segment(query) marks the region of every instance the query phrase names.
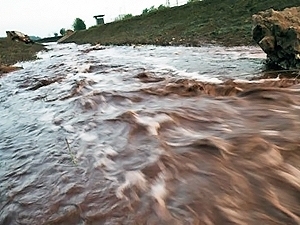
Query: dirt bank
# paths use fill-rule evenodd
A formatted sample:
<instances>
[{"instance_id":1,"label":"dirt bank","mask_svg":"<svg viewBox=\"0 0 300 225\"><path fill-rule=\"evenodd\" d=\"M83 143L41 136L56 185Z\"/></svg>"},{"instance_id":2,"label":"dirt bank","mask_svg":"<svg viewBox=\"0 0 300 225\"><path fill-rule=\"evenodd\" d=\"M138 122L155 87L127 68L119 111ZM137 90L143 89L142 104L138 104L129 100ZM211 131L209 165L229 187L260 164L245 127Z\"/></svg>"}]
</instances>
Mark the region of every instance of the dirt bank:
<instances>
[{"instance_id":1,"label":"dirt bank","mask_svg":"<svg viewBox=\"0 0 300 225\"><path fill-rule=\"evenodd\" d=\"M11 41L10 39L6 38L0 38L0 76L6 73L14 71L21 68L12 66L14 64L20 61L25 61L32 60L36 59L36 53L40 51L45 49L43 45L34 43L35 44L26 44L22 42Z\"/></svg>"}]
</instances>

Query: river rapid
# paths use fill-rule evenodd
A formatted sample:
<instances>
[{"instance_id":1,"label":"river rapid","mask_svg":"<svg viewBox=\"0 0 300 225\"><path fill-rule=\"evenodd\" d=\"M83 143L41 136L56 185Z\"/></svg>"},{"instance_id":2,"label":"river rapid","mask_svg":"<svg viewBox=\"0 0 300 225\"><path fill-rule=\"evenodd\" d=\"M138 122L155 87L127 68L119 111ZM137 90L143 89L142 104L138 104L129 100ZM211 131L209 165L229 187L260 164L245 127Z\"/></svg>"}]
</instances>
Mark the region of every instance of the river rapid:
<instances>
[{"instance_id":1,"label":"river rapid","mask_svg":"<svg viewBox=\"0 0 300 225\"><path fill-rule=\"evenodd\" d=\"M281 73L270 79L258 79L265 75L263 61L267 56L257 47L242 47L228 48L215 46L191 47L127 46L98 46L67 44L48 44L48 51L39 53L36 61L19 63L24 69L11 73L0 79L0 225L24 224L37 225L64 224L69 225L80 224L89 225L146 224L150 225L179 224L219 225L230 224L300 224L300 87L297 79L280 79Z\"/></svg>"}]
</instances>

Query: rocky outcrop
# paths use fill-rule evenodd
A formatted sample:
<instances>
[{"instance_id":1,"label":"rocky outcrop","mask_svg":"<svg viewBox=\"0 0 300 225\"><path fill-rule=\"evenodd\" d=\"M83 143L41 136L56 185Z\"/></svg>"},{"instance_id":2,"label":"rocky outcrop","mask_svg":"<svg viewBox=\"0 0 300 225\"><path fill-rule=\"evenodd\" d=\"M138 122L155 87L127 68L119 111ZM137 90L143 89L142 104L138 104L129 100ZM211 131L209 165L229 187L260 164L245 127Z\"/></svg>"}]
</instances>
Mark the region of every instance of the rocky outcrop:
<instances>
[{"instance_id":1,"label":"rocky outcrop","mask_svg":"<svg viewBox=\"0 0 300 225\"><path fill-rule=\"evenodd\" d=\"M34 43L30 38L29 36L18 31L6 31L7 37L14 41L21 41L27 44L31 43L32 44Z\"/></svg>"},{"instance_id":2,"label":"rocky outcrop","mask_svg":"<svg viewBox=\"0 0 300 225\"><path fill-rule=\"evenodd\" d=\"M276 11L272 9L260 12L252 17L254 25L253 32L253 38L255 41L263 50L267 55L267 61L268 65L274 66L278 66L285 69L296 69L300 68L300 7L293 7L291 8L287 8L282 11Z\"/></svg>"}]
</instances>

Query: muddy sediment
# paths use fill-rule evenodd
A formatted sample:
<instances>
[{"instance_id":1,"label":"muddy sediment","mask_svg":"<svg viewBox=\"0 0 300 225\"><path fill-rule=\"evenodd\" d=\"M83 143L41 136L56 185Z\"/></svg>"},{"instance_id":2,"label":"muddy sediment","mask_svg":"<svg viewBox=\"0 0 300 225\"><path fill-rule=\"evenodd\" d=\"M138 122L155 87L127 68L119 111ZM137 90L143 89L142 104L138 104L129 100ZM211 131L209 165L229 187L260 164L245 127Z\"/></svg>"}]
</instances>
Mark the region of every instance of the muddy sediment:
<instances>
[{"instance_id":1,"label":"muddy sediment","mask_svg":"<svg viewBox=\"0 0 300 225\"><path fill-rule=\"evenodd\" d=\"M5 65L1 65L0 63L0 77L3 76L4 76L4 74L18 70L22 69L22 67L11 66Z\"/></svg>"}]
</instances>

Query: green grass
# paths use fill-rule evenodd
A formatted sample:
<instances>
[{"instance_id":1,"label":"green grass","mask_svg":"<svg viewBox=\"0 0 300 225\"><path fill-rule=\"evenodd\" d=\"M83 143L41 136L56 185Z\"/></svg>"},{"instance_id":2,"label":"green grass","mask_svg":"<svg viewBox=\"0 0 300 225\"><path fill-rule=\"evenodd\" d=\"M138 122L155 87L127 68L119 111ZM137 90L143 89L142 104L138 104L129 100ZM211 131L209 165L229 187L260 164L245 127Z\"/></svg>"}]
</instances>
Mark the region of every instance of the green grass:
<instances>
[{"instance_id":1,"label":"green grass","mask_svg":"<svg viewBox=\"0 0 300 225\"><path fill-rule=\"evenodd\" d=\"M257 12L271 8L277 10L281 10L287 7L300 6L299 0L267 0L263 1L259 0L203 0L176 7L160 10L144 15L137 16L127 20L119 21L93 27L87 30L77 32L64 42L74 42L79 44L88 43L96 44L99 43L105 45L113 44L118 45L133 44L181 45L179 44L197 46L206 43L215 43L228 46L237 45L254 45L252 38L252 23L251 16Z\"/></svg>"},{"instance_id":2,"label":"green grass","mask_svg":"<svg viewBox=\"0 0 300 225\"><path fill-rule=\"evenodd\" d=\"M0 38L0 65L11 65L16 63L20 61L25 61L32 60L36 59L36 53L41 50L45 49L43 45L39 44L26 44L22 42L11 41L10 39L6 38Z\"/></svg>"}]
</instances>

